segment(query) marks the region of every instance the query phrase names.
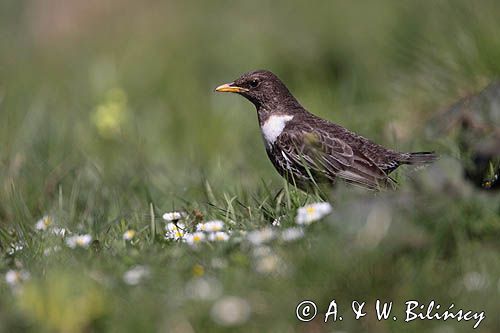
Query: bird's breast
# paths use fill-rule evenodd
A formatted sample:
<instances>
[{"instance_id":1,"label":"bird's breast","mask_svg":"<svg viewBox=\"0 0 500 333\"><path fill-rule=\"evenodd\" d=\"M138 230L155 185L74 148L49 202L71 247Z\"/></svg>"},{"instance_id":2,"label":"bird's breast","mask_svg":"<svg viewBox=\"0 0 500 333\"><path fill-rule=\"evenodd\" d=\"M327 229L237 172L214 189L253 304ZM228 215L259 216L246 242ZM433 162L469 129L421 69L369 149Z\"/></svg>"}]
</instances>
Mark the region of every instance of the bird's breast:
<instances>
[{"instance_id":1,"label":"bird's breast","mask_svg":"<svg viewBox=\"0 0 500 333\"><path fill-rule=\"evenodd\" d=\"M278 137L283 131L286 125L286 123L293 119L293 115L270 115L261 126L262 134L266 145L266 149L270 150L276 141Z\"/></svg>"}]
</instances>

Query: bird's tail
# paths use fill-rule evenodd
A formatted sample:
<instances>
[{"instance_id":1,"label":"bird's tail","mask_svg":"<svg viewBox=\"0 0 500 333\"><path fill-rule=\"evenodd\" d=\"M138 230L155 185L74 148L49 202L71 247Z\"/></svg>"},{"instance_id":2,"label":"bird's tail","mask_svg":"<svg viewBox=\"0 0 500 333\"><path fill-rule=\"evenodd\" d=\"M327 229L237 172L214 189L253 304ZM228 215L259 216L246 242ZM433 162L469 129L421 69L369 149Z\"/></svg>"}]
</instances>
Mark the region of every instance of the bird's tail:
<instances>
[{"instance_id":1,"label":"bird's tail","mask_svg":"<svg viewBox=\"0 0 500 333\"><path fill-rule=\"evenodd\" d=\"M439 157L436 153L432 152L412 152L414 153L409 153L406 157L399 161L404 164L417 165L429 164L437 160Z\"/></svg>"}]
</instances>

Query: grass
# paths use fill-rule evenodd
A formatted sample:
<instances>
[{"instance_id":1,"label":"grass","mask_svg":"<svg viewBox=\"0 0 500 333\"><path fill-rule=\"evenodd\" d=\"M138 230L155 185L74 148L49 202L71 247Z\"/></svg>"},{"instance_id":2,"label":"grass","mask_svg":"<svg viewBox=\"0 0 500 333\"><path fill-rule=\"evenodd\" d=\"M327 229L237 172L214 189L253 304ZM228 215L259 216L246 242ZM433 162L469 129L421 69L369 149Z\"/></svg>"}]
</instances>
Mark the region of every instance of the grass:
<instances>
[{"instance_id":1,"label":"grass","mask_svg":"<svg viewBox=\"0 0 500 333\"><path fill-rule=\"evenodd\" d=\"M485 312L486 318L475 331L499 332L498 318L500 209L498 193L478 190L462 178L461 152L452 137L431 138L425 135L430 117L465 95L480 90L498 75L500 69L499 6L495 1L420 3L383 1L371 4L319 2L313 6L297 1L228 3L223 1L170 3L98 2L53 4L31 1L0 3L0 331L80 332L84 331L247 332L471 332L472 321L404 321L404 302L411 299ZM407 169L396 174L400 187L396 192L369 193L340 185L331 195L333 214L304 228L304 237L289 242L278 237L259 246L248 241L248 233L268 227L278 217L282 226L272 228L275 234L294 226L298 208L321 199L285 185L266 158L253 107L239 97L213 94L214 87L256 67L276 71L306 108L387 146L406 151L436 150L444 157L434 166L418 171ZM197 221L220 219L232 233L228 242L208 242L197 248L165 238L163 212L186 211L188 229ZM304 299L314 300L322 314L334 298L345 320L323 324L322 317L305 324L295 319L295 306ZM78 234L91 234L92 241L88 248L69 248L63 238L35 230L35 223L48 214L57 225ZM375 300L393 301L397 320L377 321L372 310ZM353 300L366 301L367 317L356 321L349 309ZM12 288L4 278L10 270L29 273L29 278ZM127 284L127 274L144 275L137 285ZM137 231L132 241L123 241L123 233L130 229Z\"/></svg>"}]
</instances>

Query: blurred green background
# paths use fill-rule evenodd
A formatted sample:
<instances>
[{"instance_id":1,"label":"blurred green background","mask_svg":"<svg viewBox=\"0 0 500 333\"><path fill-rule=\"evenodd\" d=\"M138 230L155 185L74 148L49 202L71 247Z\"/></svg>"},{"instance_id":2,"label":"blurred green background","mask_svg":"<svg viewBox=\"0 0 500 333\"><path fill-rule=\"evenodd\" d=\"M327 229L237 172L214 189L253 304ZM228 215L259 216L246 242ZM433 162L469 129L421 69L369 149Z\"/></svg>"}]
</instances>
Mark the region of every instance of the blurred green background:
<instances>
[{"instance_id":1,"label":"blurred green background","mask_svg":"<svg viewBox=\"0 0 500 333\"><path fill-rule=\"evenodd\" d=\"M253 315L237 329L256 332L376 332L469 332L472 324L451 322L376 322L373 318L360 322L300 324L294 317L295 305L303 298L314 298L324 306L335 296L348 305L351 299L438 299L489 312L479 331L499 332L499 195L479 193L462 182L460 170L431 174L428 183L438 184L432 177L453 179L431 189L411 185L401 194L406 206L391 194L351 196L333 203L336 214L297 244L272 246L293 271L289 276L258 274L253 270L247 249L232 244L201 253L167 243L144 240L131 249L117 241L128 225L148 235L151 203L158 217L167 210L198 209L208 218L230 218L236 221L235 229L251 230L283 214L291 226L296 206L315 199L295 192L287 207L274 206L273 197L284 185L266 157L253 106L239 96L215 94L212 89L250 70L262 68L276 72L307 109L385 145L400 150L436 150L445 156L458 157L458 147L451 141L429 139L424 130L428 119L460 98L483 88L500 73L500 3L496 1L381 1L373 2L319 1L312 3L301 1L85 1L0 1L0 246L6 254L9 244L19 241L27 245L19 254L3 256L0 272L19 266L31 272L30 292L15 294L4 284L0 284L0 331L163 331L167 332L232 331L210 319L211 302L186 301L180 291L198 264L223 286L224 294L236 294L249 300ZM343 208L365 204L374 199L401 212L391 220L396 229L374 248L357 248L342 224L356 228L355 217ZM75 253L65 250L54 258L42 256L47 244L33 230L34 222L46 213L56 215L60 225L90 233L101 242L102 251ZM132 289L116 283L127 267L145 262L154 273L149 284ZM470 292L459 282L471 272L488 281ZM75 302L76 318L68 324L58 317ZM220 258L228 262L228 268L211 271L211 259Z\"/></svg>"}]
</instances>

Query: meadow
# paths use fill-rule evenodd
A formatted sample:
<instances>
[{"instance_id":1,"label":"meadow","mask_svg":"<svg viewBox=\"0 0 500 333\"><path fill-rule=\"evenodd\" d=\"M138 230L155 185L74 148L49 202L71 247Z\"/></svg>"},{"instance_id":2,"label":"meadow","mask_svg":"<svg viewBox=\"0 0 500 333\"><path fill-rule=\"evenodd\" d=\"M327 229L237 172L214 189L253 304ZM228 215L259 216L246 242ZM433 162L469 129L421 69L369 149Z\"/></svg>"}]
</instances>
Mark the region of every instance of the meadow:
<instances>
[{"instance_id":1,"label":"meadow","mask_svg":"<svg viewBox=\"0 0 500 333\"><path fill-rule=\"evenodd\" d=\"M464 157L455 136L430 134L434 117L462 97L478 92L500 75L500 2L441 1L437 2L389 1L366 2L318 1L313 4L300 1L97 1L0 1L0 332L363 332L500 332L500 193L478 188L464 178ZM330 195L330 205L315 205L323 199L287 185L268 162L253 106L239 96L213 93L214 88L252 69L266 68L279 75L306 109L386 146L403 151L436 151L442 156L436 164L422 169L405 168L396 174L398 190L375 193L339 184ZM445 309L483 312L485 317L474 330L475 320L405 320L405 302L412 300L427 305L433 300ZM298 321L295 308L304 299L317 303L318 316L310 322ZM376 320L375 301L394 302L390 319ZM337 303L342 320L323 322L332 299ZM350 304L365 301L366 316L356 320Z\"/></svg>"}]
</instances>

